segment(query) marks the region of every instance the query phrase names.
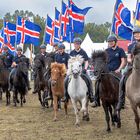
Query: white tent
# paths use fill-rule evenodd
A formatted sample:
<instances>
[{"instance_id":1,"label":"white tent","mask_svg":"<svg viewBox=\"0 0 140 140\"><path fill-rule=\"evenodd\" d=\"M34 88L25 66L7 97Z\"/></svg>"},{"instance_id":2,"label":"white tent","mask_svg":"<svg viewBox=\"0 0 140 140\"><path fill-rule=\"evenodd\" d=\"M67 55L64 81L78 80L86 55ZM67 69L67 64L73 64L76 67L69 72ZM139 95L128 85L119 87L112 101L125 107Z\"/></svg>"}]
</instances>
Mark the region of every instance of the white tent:
<instances>
[{"instance_id":1,"label":"white tent","mask_svg":"<svg viewBox=\"0 0 140 140\"><path fill-rule=\"evenodd\" d=\"M91 56L93 49L94 45L88 33L87 34L84 40L81 45L81 49L82 48L85 50L89 57L91 57Z\"/></svg>"},{"instance_id":2,"label":"white tent","mask_svg":"<svg viewBox=\"0 0 140 140\"><path fill-rule=\"evenodd\" d=\"M53 46L50 45L48 44L47 43L46 52L52 52L53 50Z\"/></svg>"},{"instance_id":3,"label":"white tent","mask_svg":"<svg viewBox=\"0 0 140 140\"><path fill-rule=\"evenodd\" d=\"M24 54L27 58L30 58L31 52L29 48L27 46L27 48ZM32 52L32 58L36 57L35 56Z\"/></svg>"}]
</instances>

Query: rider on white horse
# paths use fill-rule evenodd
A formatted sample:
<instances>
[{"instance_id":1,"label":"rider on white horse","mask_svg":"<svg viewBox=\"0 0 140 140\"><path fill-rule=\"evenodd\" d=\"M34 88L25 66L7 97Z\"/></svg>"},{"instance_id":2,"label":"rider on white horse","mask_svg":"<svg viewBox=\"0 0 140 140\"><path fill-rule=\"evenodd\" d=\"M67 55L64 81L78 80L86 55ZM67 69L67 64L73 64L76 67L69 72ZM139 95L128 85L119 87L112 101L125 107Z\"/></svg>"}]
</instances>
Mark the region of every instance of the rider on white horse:
<instances>
[{"instance_id":1,"label":"rider on white horse","mask_svg":"<svg viewBox=\"0 0 140 140\"><path fill-rule=\"evenodd\" d=\"M74 38L74 45L75 49L70 52L70 56L74 56L72 57L79 55L81 55L84 60L83 66L83 70L81 76L86 83L86 84L88 88L88 94L91 104L94 100L93 91L93 87L92 82L88 75L86 73L88 66L88 59L89 59L86 52L80 47L82 42L82 41L81 39L77 37L78 38ZM67 89L69 81L69 76L67 76L65 80L65 96L63 100L61 101L63 102L68 101L68 97L69 98Z\"/></svg>"}]
</instances>

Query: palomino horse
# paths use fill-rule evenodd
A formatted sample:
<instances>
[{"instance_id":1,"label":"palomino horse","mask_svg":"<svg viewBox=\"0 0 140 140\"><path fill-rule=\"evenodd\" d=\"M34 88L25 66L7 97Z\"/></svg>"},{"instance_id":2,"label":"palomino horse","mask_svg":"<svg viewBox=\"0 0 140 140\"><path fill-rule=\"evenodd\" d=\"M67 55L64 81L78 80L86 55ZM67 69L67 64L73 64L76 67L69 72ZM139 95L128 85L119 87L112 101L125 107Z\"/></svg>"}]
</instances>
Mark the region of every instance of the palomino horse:
<instances>
[{"instance_id":1,"label":"palomino horse","mask_svg":"<svg viewBox=\"0 0 140 140\"><path fill-rule=\"evenodd\" d=\"M21 60L20 61L15 69L15 71L11 77L12 77L13 85L14 89L13 96L14 105L16 106L19 102L18 98L18 94L20 94L20 104L22 107L24 102L25 103L26 101L25 96L27 92L27 77L29 65L29 59L24 57L19 59Z\"/></svg>"},{"instance_id":2,"label":"palomino horse","mask_svg":"<svg viewBox=\"0 0 140 140\"><path fill-rule=\"evenodd\" d=\"M8 84L9 70L5 67L4 60L5 58L2 56L0 56L0 99L2 99L2 92L6 92L6 105L9 105L10 103L10 92L8 90Z\"/></svg>"},{"instance_id":3,"label":"palomino horse","mask_svg":"<svg viewBox=\"0 0 140 140\"><path fill-rule=\"evenodd\" d=\"M89 121L88 106L88 98L87 94L88 90L87 86L85 82L81 77L80 75L82 71L82 67L83 59L80 55L75 56L77 57L71 57L68 62L68 72L67 74L69 75L70 81L68 85L68 93L70 97L75 113L76 117L76 120L75 125L78 126L79 126L79 113L78 115L79 111L78 109L77 106L77 102L79 102L81 106L81 110L80 111L83 112L83 120Z\"/></svg>"},{"instance_id":4,"label":"palomino horse","mask_svg":"<svg viewBox=\"0 0 140 140\"><path fill-rule=\"evenodd\" d=\"M130 101L131 107L133 111L135 116L135 120L137 128L137 135L139 135L140 137L140 131L139 127L140 119L138 112L138 108L140 108L140 44L136 44L133 54L134 54L134 58L132 70L132 73L128 78L126 82L126 94L128 98Z\"/></svg>"},{"instance_id":5,"label":"palomino horse","mask_svg":"<svg viewBox=\"0 0 140 140\"><path fill-rule=\"evenodd\" d=\"M57 121L57 116L58 104L58 100L64 96L64 80L66 73L66 69L65 64L61 64L54 62L56 63L52 63L51 66L51 87L53 98L54 115L54 121ZM67 114L67 103L64 103L64 105L66 116Z\"/></svg>"},{"instance_id":6,"label":"palomino horse","mask_svg":"<svg viewBox=\"0 0 140 140\"><path fill-rule=\"evenodd\" d=\"M115 125L115 122L117 122L117 127L120 127L121 125L120 119L119 121L118 119L116 110L116 106L118 102L119 90L119 80L114 77L114 75L108 71L107 66L107 55L105 51L97 51L92 54L92 59L94 66L94 74L96 77L97 82L99 82L99 95L102 102L102 104L105 114L107 125L107 131L109 132L111 130L110 125L110 115L112 120L112 125ZM112 113L112 106L114 110L113 112L115 113Z\"/></svg>"}]
</instances>

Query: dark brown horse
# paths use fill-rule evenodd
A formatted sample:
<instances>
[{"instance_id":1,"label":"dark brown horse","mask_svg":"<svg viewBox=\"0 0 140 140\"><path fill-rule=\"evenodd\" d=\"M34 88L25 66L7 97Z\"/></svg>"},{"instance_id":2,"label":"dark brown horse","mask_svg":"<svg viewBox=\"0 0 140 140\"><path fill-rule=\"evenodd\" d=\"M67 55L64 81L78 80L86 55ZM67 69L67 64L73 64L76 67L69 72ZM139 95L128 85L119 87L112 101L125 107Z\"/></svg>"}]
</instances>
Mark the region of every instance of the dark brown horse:
<instances>
[{"instance_id":1,"label":"dark brown horse","mask_svg":"<svg viewBox=\"0 0 140 140\"><path fill-rule=\"evenodd\" d=\"M54 59L52 55L55 55L53 54L47 54L49 55L45 58L44 56L38 55L37 55L34 60L34 64L35 80L35 87L37 91L38 95L38 96L40 103L43 107L46 106L48 107L48 102L46 101L44 101L45 96L48 96L46 95L47 93L48 89L48 85L47 81L48 82L47 80L50 78L48 76L50 75L50 67L51 63L54 62ZM46 72L49 73L49 74L45 74L47 75L47 79L45 76L44 78L44 75ZM41 92L43 92L43 96L42 94Z\"/></svg>"},{"instance_id":2,"label":"dark brown horse","mask_svg":"<svg viewBox=\"0 0 140 140\"><path fill-rule=\"evenodd\" d=\"M29 64L29 59L24 57L22 58L20 58L20 60L12 76L13 85L14 89L13 96L14 105L16 106L19 102L18 97L18 93L20 96L20 104L22 107L24 102L25 103L26 101L25 96L27 92L28 88L27 87L27 80Z\"/></svg>"},{"instance_id":3,"label":"dark brown horse","mask_svg":"<svg viewBox=\"0 0 140 140\"><path fill-rule=\"evenodd\" d=\"M8 90L8 86L9 88L8 83L9 71L5 66L4 59L6 59L2 56L0 56L0 99L2 99L2 92L6 92L6 105L9 105L10 103L10 92Z\"/></svg>"},{"instance_id":4,"label":"dark brown horse","mask_svg":"<svg viewBox=\"0 0 140 140\"><path fill-rule=\"evenodd\" d=\"M117 122L117 126L118 128L121 127L121 123L117 116L116 110L116 106L118 102L119 88L119 80L114 77L114 75L108 71L107 66L107 55L105 51L97 51L92 54L92 59L94 66L94 74L96 77L98 83L99 81L99 95L102 102L102 105L105 113L107 125L107 131L109 131L111 130L110 125L110 116L112 120L112 125L115 125L115 122Z\"/></svg>"}]
</instances>

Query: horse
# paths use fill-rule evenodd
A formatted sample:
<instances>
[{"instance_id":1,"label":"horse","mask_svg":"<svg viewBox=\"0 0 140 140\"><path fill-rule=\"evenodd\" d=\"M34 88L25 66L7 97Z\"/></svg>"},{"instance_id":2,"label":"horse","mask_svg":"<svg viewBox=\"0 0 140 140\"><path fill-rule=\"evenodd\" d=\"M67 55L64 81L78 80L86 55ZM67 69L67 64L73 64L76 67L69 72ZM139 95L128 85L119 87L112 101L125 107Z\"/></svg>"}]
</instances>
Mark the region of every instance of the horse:
<instances>
[{"instance_id":1,"label":"horse","mask_svg":"<svg viewBox=\"0 0 140 140\"><path fill-rule=\"evenodd\" d=\"M121 126L121 122L117 115L116 107L118 102L119 92L119 80L115 77L113 73L109 72L107 66L107 53L104 51L97 51L92 53L92 60L94 68L94 75L96 79L96 82L99 81L99 96L102 102L102 104L105 114L105 116L107 124L107 131L109 132L111 131L110 124L110 117L111 115L112 124L114 127L116 122L119 129Z\"/></svg>"},{"instance_id":2,"label":"horse","mask_svg":"<svg viewBox=\"0 0 140 140\"><path fill-rule=\"evenodd\" d=\"M2 93L5 92L6 92L6 105L9 105L10 103L10 92L8 90L9 85L8 82L9 72L11 72L7 69L9 68L6 68L4 61L5 57L4 59L4 56L0 56L0 98L2 101Z\"/></svg>"},{"instance_id":3,"label":"horse","mask_svg":"<svg viewBox=\"0 0 140 140\"><path fill-rule=\"evenodd\" d=\"M79 102L81 106L81 107L80 111L83 112L83 120L88 121L89 121L88 106L88 102L89 102L87 94L88 90L87 86L85 82L81 77L80 75L82 71L82 64L84 59L79 55L75 56L77 57L71 57L68 62L68 70L67 75L69 75L70 81L69 79L68 89L68 93L70 97L75 113L76 117L76 120L75 125L78 126L79 126L80 123L79 118L79 110L77 106L78 101Z\"/></svg>"},{"instance_id":4,"label":"horse","mask_svg":"<svg viewBox=\"0 0 140 140\"><path fill-rule=\"evenodd\" d=\"M15 71L11 77L13 84L14 91L13 92L13 96L14 106L17 106L17 102L18 103L20 102L20 106L22 107L24 102L25 104L26 102L25 96L26 94L28 89L27 88L27 75L29 67L29 59L24 57L22 58L20 58L20 60L16 68L15 67ZM18 94L20 94L20 101L18 99Z\"/></svg>"},{"instance_id":5,"label":"horse","mask_svg":"<svg viewBox=\"0 0 140 140\"><path fill-rule=\"evenodd\" d=\"M40 103L44 108L45 106L49 107L48 105L48 101L45 100L45 98L47 95L48 85L48 81L45 79L49 79L48 77L46 78L47 77L43 75L46 73L50 73L50 66L53 61L54 63L54 60L53 55L55 55L51 53L45 58L44 56L38 55L35 57L34 62L34 72L36 73L35 84L36 89L38 94L38 98L40 102ZM41 91L43 91L43 96L41 92ZM49 74L47 74L45 75L49 76Z\"/></svg>"},{"instance_id":6,"label":"horse","mask_svg":"<svg viewBox=\"0 0 140 140\"><path fill-rule=\"evenodd\" d=\"M51 88L53 99L54 116L54 119L52 120L56 121L58 120L57 117L58 104L58 100L62 98L64 95L64 80L66 73L66 69L65 64L60 64L55 62L51 64ZM67 103L64 103L64 105L66 116L67 114Z\"/></svg>"},{"instance_id":7,"label":"horse","mask_svg":"<svg viewBox=\"0 0 140 140\"><path fill-rule=\"evenodd\" d=\"M130 104L135 116L135 121L137 129L137 135L140 136L140 131L139 127L140 119L138 111L138 108L140 108L140 87L139 82L140 84L140 44L137 44L135 47L134 51L133 52L134 59L133 60L132 72L128 78L126 82L126 95L128 98L130 102Z\"/></svg>"}]
</instances>

